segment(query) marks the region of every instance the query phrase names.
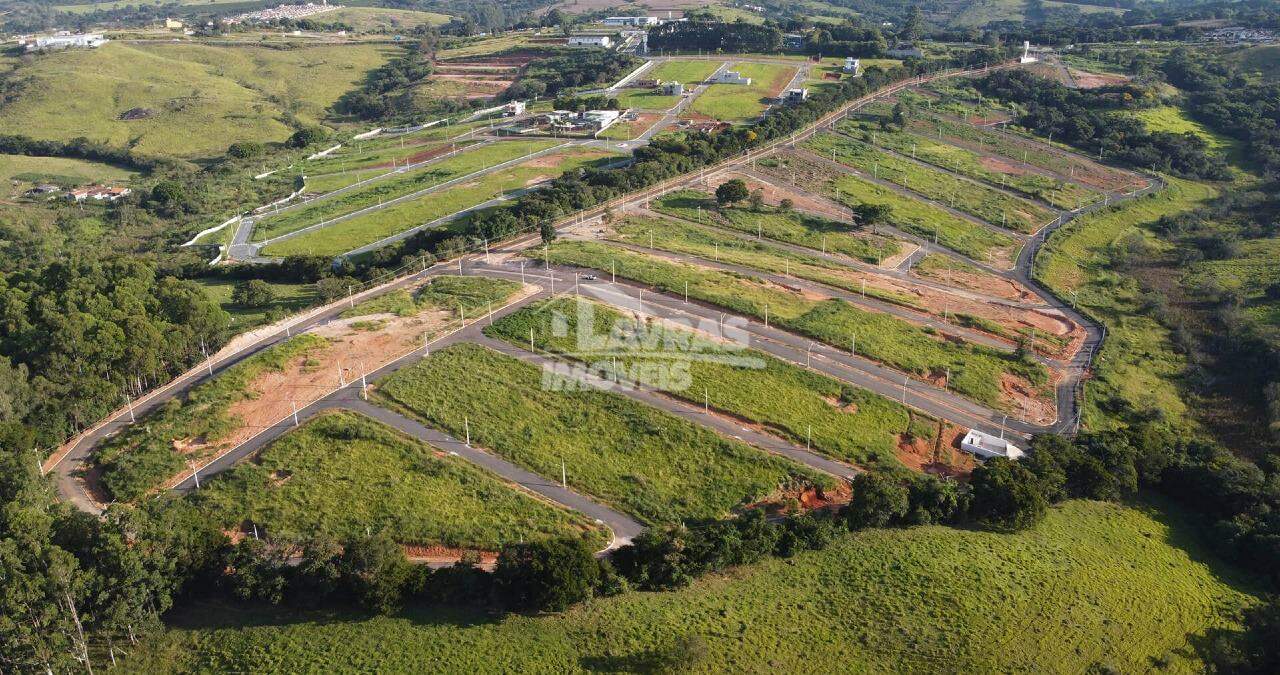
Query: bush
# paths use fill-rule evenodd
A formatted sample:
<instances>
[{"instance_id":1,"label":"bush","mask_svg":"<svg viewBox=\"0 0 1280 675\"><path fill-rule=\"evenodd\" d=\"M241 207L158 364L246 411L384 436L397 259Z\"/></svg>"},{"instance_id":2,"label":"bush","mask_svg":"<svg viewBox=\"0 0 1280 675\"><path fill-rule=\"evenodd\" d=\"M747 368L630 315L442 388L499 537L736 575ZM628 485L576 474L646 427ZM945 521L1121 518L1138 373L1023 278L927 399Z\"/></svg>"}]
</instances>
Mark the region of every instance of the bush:
<instances>
[{"instance_id":1,"label":"bush","mask_svg":"<svg viewBox=\"0 0 1280 675\"><path fill-rule=\"evenodd\" d=\"M555 540L523 544L511 544L504 546L498 558L494 583L507 607L518 610L561 611L576 603L591 597L599 582L601 574L600 567L586 541L577 540Z\"/></svg>"},{"instance_id":2,"label":"bush","mask_svg":"<svg viewBox=\"0 0 1280 675\"><path fill-rule=\"evenodd\" d=\"M892 478L877 473L865 472L855 476L851 484L852 494L851 501L844 511L844 515L850 529L857 529L881 527L899 523L906 514L909 506L908 492L905 487Z\"/></svg>"},{"instance_id":3,"label":"bush","mask_svg":"<svg viewBox=\"0 0 1280 675\"><path fill-rule=\"evenodd\" d=\"M1023 529L1037 524L1044 516L1047 509L1047 501L1039 479L1026 466L1005 458L994 458L977 467L973 472L970 483L973 493L972 514L980 520L992 525L1014 529Z\"/></svg>"},{"instance_id":4,"label":"bush","mask_svg":"<svg viewBox=\"0 0 1280 675\"><path fill-rule=\"evenodd\" d=\"M303 148L323 142L328 139L329 135L327 131L322 127L306 127L297 131L292 134L287 143L289 147L296 148Z\"/></svg>"}]
</instances>

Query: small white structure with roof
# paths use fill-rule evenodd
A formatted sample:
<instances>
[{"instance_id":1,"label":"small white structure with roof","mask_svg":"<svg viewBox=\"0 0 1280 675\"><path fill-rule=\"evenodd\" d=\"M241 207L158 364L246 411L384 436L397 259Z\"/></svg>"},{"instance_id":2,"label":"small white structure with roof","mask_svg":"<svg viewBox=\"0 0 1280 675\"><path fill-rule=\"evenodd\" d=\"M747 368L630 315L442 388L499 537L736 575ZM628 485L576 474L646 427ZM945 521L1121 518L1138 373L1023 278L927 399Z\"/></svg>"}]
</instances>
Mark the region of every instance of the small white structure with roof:
<instances>
[{"instance_id":1,"label":"small white structure with roof","mask_svg":"<svg viewBox=\"0 0 1280 675\"><path fill-rule=\"evenodd\" d=\"M1004 457L1012 460L1020 458L1025 454L1021 449L1011 444L1003 438L982 432L975 429L970 429L961 441L961 449L981 458L987 459L997 457Z\"/></svg>"},{"instance_id":2,"label":"small white structure with roof","mask_svg":"<svg viewBox=\"0 0 1280 675\"><path fill-rule=\"evenodd\" d=\"M717 84L734 84L750 86L752 81L751 77L743 77L739 71L724 70L715 74L710 81Z\"/></svg>"},{"instance_id":3,"label":"small white structure with roof","mask_svg":"<svg viewBox=\"0 0 1280 675\"><path fill-rule=\"evenodd\" d=\"M1036 57L1031 55L1029 41L1024 41L1024 51L1019 60L1021 64L1036 63L1039 59Z\"/></svg>"},{"instance_id":4,"label":"small white structure with roof","mask_svg":"<svg viewBox=\"0 0 1280 675\"><path fill-rule=\"evenodd\" d=\"M606 35L579 35L569 37L567 45L571 47L591 47L608 49L613 46L612 38Z\"/></svg>"},{"instance_id":5,"label":"small white structure with roof","mask_svg":"<svg viewBox=\"0 0 1280 675\"><path fill-rule=\"evenodd\" d=\"M852 57L846 57L844 65L842 69L844 73L851 74L855 76L859 75L861 70L860 59Z\"/></svg>"}]
</instances>

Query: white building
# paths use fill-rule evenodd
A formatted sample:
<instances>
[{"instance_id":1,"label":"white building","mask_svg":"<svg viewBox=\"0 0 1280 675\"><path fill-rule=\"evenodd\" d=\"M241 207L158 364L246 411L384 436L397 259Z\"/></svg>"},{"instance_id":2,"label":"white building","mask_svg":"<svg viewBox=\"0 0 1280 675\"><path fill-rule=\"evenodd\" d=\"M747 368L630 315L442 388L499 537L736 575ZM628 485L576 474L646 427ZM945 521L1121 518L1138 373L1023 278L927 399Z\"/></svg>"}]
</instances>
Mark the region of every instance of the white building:
<instances>
[{"instance_id":1,"label":"white building","mask_svg":"<svg viewBox=\"0 0 1280 675\"><path fill-rule=\"evenodd\" d=\"M1029 41L1024 41L1024 51L1020 59L1021 64L1036 63L1039 59L1031 55Z\"/></svg>"},{"instance_id":2,"label":"white building","mask_svg":"<svg viewBox=\"0 0 1280 675\"><path fill-rule=\"evenodd\" d=\"M525 113L526 109L526 102L522 101L510 101L504 106L503 113L504 115L513 116L517 116Z\"/></svg>"},{"instance_id":3,"label":"white building","mask_svg":"<svg viewBox=\"0 0 1280 675\"><path fill-rule=\"evenodd\" d=\"M726 70L715 74L710 81L713 83L724 84L736 84L750 86L752 81L751 77L742 77L739 71L732 71Z\"/></svg>"},{"instance_id":4,"label":"white building","mask_svg":"<svg viewBox=\"0 0 1280 675\"><path fill-rule=\"evenodd\" d=\"M37 37L32 41L26 42L25 46L26 52L63 50L74 48L97 48L109 41L101 34L72 34L63 32L52 36Z\"/></svg>"},{"instance_id":5,"label":"white building","mask_svg":"<svg viewBox=\"0 0 1280 675\"><path fill-rule=\"evenodd\" d=\"M613 43L612 39L608 36L583 35L581 36L571 36L568 40L568 46L573 47L592 47L608 49L612 47Z\"/></svg>"},{"instance_id":6,"label":"white building","mask_svg":"<svg viewBox=\"0 0 1280 675\"><path fill-rule=\"evenodd\" d=\"M600 21L601 24L609 26L623 26L646 27L659 25L660 21L658 17L648 16L624 16L622 17L608 17Z\"/></svg>"},{"instance_id":7,"label":"white building","mask_svg":"<svg viewBox=\"0 0 1280 675\"><path fill-rule=\"evenodd\" d=\"M684 85L677 81L667 81L659 84L659 91L662 95L677 96L684 94Z\"/></svg>"},{"instance_id":8,"label":"white building","mask_svg":"<svg viewBox=\"0 0 1280 675\"><path fill-rule=\"evenodd\" d=\"M842 69L844 73L851 74L855 76L859 75L861 70L860 59L852 57L846 57L844 65Z\"/></svg>"},{"instance_id":9,"label":"white building","mask_svg":"<svg viewBox=\"0 0 1280 675\"><path fill-rule=\"evenodd\" d=\"M1000 437L984 433L975 429L970 429L961 442L961 449L984 459L999 457L1004 457L1012 460L1020 458L1025 454L1022 450Z\"/></svg>"},{"instance_id":10,"label":"white building","mask_svg":"<svg viewBox=\"0 0 1280 675\"><path fill-rule=\"evenodd\" d=\"M809 92L808 88L795 88L793 89L788 89L783 96L783 101L792 104L799 103L807 100Z\"/></svg>"},{"instance_id":11,"label":"white building","mask_svg":"<svg viewBox=\"0 0 1280 675\"><path fill-rule=\"evenodd\" d=\"M89 200L102 201L115 201L131 193L131 189L123 187L108 187L96 185L74 189L67 193L67 199L77 202Z\"/></svg>"}]
</instances>

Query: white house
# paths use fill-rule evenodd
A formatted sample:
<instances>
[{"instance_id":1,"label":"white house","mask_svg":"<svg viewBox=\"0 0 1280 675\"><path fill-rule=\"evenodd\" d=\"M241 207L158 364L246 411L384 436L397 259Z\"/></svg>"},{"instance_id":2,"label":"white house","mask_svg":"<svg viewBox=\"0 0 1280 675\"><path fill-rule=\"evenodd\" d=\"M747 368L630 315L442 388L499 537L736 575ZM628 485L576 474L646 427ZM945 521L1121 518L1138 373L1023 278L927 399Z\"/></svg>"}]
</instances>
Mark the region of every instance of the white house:
<instances>
[{"instance_id":1,"label":"white house","mask_svg":"<svg viewBox=\"0 0 1280 675\"><path fill-rule=\"evenodd\" d=\"M677 96L684 94L684 85L677 81L668 81L658 84L659 91L662 95Z\"/></svg>"},{"instance_id":2,"label":"white house","mask_svg":"<svg viewBox=\"0 0 1280 675\"><path fill-rule=\"evenodd\" d=\"M75 48L97 48L109 41L101 34L78 34L60 33L56 35L38 37L33 41L27 42L25 46L27 52L61 50Z\"/></svg>"},{"instance_id":3,"label":"white house","mask_svg":"<svg viewBox=\"0 0 1280 675\"><path fill-rule=\"evenodd\" d=\"M860 59L852 57L846 57L844 65L842 69L844 73L851 74L855 76L859 75L861 70Z\"/></svg>"},{"instance_id":4,"label":"white house","mask_svg":"<svg viewBox=\"0 0 1280 675\"><path fill-rule=\"evenodd\" d=\"M1022 55L1019 60L1021 64L1036 63L1039 59L1031 55L1029 41L1024 41L1024 50Z\"/></svg>"},{"instance_id":5,"label":"white house","mask_svg":"<svg viewBox=\"0 0 1280 675\"><path fill-rule=\"evenodd\" d=\"M1022 450L1002 438L979 431L971 428L961 441L961 449L982 458L1005 457L1009 459L1017 459L1025 455Z\"/></svg>"},{"instance_id":6,"label":"white house","mask_svg":"<svg viewBox=\"0 0 1280 675\"><path fill-rule=\"evenodd\" d=\"M792 104L799 103L807 100L809 92L808 88L793 88L786 91L783 96L783 101Z\"/></svg>"},{"instance_id":7,"label":"white house","mask_svg":"<svg viewBox=\"0 0 1280 675\"><path fill-rule=\"evenodd\" d=\"M726 70L715 74L710 81L713 83L726 84L736 84L750 86L752 81L751 77L742 77L739 71L734 71Z\"/></svg>"},{"instance_id":8,"label":"white house","mask_svg":"<svg viewBox=\"0 0 1280 675\"><path fill-rule=\"evenodd\" d=\"M96 201L115 201L131 193L131 189L123 187L108 187L96 185L74 189L67 193L67 199L77 202L80 202L92 199Z\"/></svg>"},{"instance_id":9,"label":"white house","mask_svg":"<svg viewBox=\"0 0 1280 675\"><path fill-rule=\"evenodd\" d=\"M568 40L569 47L592 47L608 49L613 46L613 40L608 36L583 35L579 36L571 36Z\"/></svg>"},{"instance_id":10,"label":"white house","mask_svg":"<svg viewBox=\"0 0 1280 675\"><path fill-rule=\"evenodd\" d=\"M507 103L504 107L502 113L508 116L517 116L525 113L526 109L526 102L522 101L514 100Z\"/></svg>"},{"instance_id":11,"label":"white house","mask_svg":"<svg viewBox=\"0 0 1280 675\"><path fill-rule=\"evenodd\" d=\"M655 26L660 23L659 17L647 16L622 16L620 17L608 17L600 21L601 24L609 26L627 26L642 27Z\"/></svg>"}]
</instances>

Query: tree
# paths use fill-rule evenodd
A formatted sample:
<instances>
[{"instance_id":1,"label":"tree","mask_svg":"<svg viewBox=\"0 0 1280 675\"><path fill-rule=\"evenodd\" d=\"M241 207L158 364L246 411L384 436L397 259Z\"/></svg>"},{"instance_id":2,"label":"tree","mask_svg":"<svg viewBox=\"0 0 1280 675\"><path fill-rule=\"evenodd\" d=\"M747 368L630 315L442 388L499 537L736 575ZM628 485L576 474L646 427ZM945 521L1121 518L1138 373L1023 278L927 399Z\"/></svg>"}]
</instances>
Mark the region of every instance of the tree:
<instances>
[{"instance_id":1,"label":"tree","mask_svg":"<svg viewBox=\"0 0 1280 675\"><path fill-rule=\"evenodd\" d=\"M756 189L758 190L752 191L748 200L752 210L758 212L761 208L763 204L763 189Z\"/></svg>"},{"instance_id":2,"label":"tree","mask_svg":"<svg viewBox=\"0 0 1280 675\"><path fill-rule=\"evenodd\" d=\"M235 286L231 298L232 302L245 307L258 308L271 304L275 298L275 290L266 282L259 279L251 279L240 283Z\"/></svg>"},{"instance_id":3,"label":"tree","mask_svg":"<svg viewBox=\"0 0 1280 675\"><path fill-rule=\"evenodd\" d=\"M540 234L542 242L546 245L548 245L556 239L557 233L553 223L549 221L544 221L540 226Z\"/></svg>"},{"instance_id":4,"label":"tree","mask_svg":"<svg viewBox=\"0 0 1280 675\"><path fill-rule=\"evenodd\" d=\"M856 529L882 527L898 523L907 512L909 506L908 489L892 478L874 472L865 472L856 476L851 483L852 497L844 513L850 529Z\"/></svg>"},{"instance_id":5,"label":"tree","mask_svg":"<svg viewBox=\"0 0 1280 675\"><path fill-rule=\"evenodd\" d=\"M192 210L193 205L184 184L176 180L162 180L153 187L148 196L147 205L151 210L166 216L175 216Z\"/></svg>"},{"instance_id":6,"label":"tree","mask_svg":"<svg viewBox=\"0 0 1280 675\"><path fill-rule=\"evenodd\" d=\"M265 149L262 143L251 141L242 141L231 144L228 148L227 155L234 158L245 159L256 157L262 155Z\"/></svg>"},{"instance_id":7,"label":"tree","mask_svg":"<svg viewBox=\"0 0 1280 675\"><path fill-rule=\"evenodd\" d=\"M906 42L914 42L920 39L923 34L924 28L924 20L923 13L920 7L917 5L912 7L899 32L897 37Z\"/></svg>"},{"instance_id":8,"label":"tree","mask_svg":"<svg viewBox=\"0 0 1280 675\"><path fill-rule=\"evenodd\" d=\"M379 533L370 537L348 541L339 563L347 590L358 604L370 611L382 614L389 614L400 606L410 571L410 565L401 546L387 533Z\"/></svg>"},{"instance_id":9,"label":"tree","mask_svg":"<svg viewBox=\"0 0 1280 675\"><path fill-rule=\"evenodd\" d=\"M861 222L863 226L874 226L887 222L892 212L892 208L887 204L861 203L853 209L855 217Z\"/></svg>"},{"instance_id":10,"label":"tree","mask_svg":"<svg viewBox=\"0 0 1280 675\"><path fill-rule=\"evenodd\" d=\"M1022 529L1036 524L1042 519L1047 509L1047 501L1038 478L1029 470L1018 462L1003 458L992 458L973 471L970 483L973 494L972 512L975 517L990 524L1015 529Z\"/></svg>"},{"instance_id":11,"label":"tree","mask_svg":"<svg viewBox=\"0 0 1280 675\"><path fill-rule=\"evenodd\" d=\"M590 597L599 580L600 568L590 547L580 539L564 539L522 544L509 544L503 547L497 562L494 582L503 599L510 607L520 610L561 611Z\"/></svg>"},{"instance_id":12,"label":"tree","mask_svg":"<svg viewBox=\"0 0 1280 675\"><path fill-rule=\"evenodd\" d=\"M328 137L328 132L322 127L306 127L295 131L288 140L289 147L298 148L304 148L319 143L324 142Z\"/></svg>"},{"instance_id":13,"label":"tree","mask_svg":"<svg viewBox=\"0 0 1280 675\"><path fill-rule=\"evenodd\" d=\"M779 202L778 207L780 211L786 212L790 212L794 207L794 201L789 198L784 198Z\"/></svg>"},{"instance_id":14,"label":"tree","mask_svg":"<svg viewBox=\"0 0 1280 675\"><path fill-rule=\"evenodd\" d=\"M1280 597L1272 595L1265 598L1263 602L1245 611L1242 622L1244 630L1237 632L1222 631L1212 637L1199 649L1201 658L1209 665L1208 672L1225 674L1232 673L1243 675L1262 675L1280 672L1280 651L1275 647L1280 641Z\"/></svg>"},{"instance_id":15,"label":"tree","mask_svg":"<svg viewBox=\"0 0 1280 675\"><path fill-rule=\"evenodd\" d=\"M749 191L744 181L740 179L731 179L722 184L716 189L715 194L717 202L720 206L728 206L748 198Z\"/></svg>"}]
</instances>

